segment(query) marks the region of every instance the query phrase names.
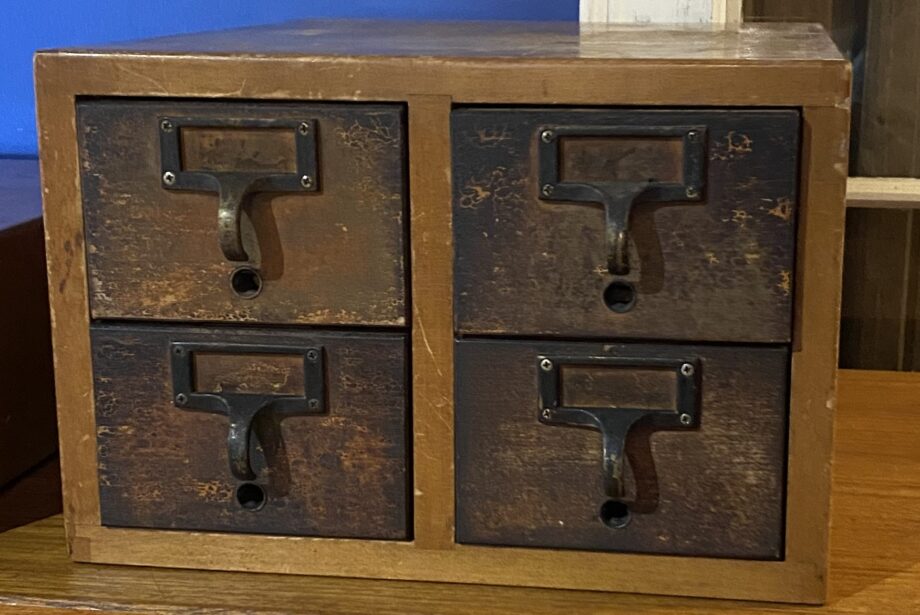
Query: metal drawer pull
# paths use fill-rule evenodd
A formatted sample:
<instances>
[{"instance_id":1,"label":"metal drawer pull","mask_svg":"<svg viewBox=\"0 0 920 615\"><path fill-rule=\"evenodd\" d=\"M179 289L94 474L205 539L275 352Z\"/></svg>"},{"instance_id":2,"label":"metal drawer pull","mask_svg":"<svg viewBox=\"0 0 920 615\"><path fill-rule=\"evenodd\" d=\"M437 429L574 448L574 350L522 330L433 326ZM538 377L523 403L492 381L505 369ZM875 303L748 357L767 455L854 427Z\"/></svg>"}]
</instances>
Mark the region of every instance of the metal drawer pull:
<instances>
[{"instance_id":1,"label":"metal drawer pull","mask_svg":"<svg viewBox=\"0 0 920 615\"><path fill-rule=\"evenodd\" d=\"M257 478L250 461L250 443L253 424L259 413L269 410L284 416L315 414L324 413L326 405L324 377L324 362L323 349L319 346L306 348L212 343L195 343L173 342L170 346L174 404L184 410L222 414L228 417L229 422L227 442L229 466L233 476L240 480L247 481ZM299 355L303 357L303 395L293 395L222 391L218 392L207 392L195 391L194 353L208 353L242 355Z\"/></svg>"},{"instance_id":2,"label":"metal drawer pull","mask_svg":"<svg viewBox=\"0 0 920 615\"><path fill-rule=\"evenodd\" d=\"M219 194L218 223L219 244L225 258L233 262L249 261L250 257L243 244L241 229L241 215L246 200L252 193L267 192L315 192L319 188L316 147L316 128L314 120L270 119L220 119L185 117L159 117L161 157L161 183L164 189L173 190L215 192ZM228 129L277 129L290 128L295 146L296 170L285 173L258 170L224 170L208 169L188 170L183 167L181 132L183 128Z\"/></svg>"},{"instance_id":3,"label":"metal drawer pull","mask_svg":"<svg viewBox=\"0 0 920 615\"><path fill-rule=\"evenodd\" d=\"M640 203L675 201L701 201L704 184L704 146L706 138L706 128L701 126L657 126L625 125L601 126L546 126L538 129L536 136L539 152L540 199L548 201L562 201L602 204L605 211L605 234L607 249L607 268L611 274L626 275L630 270L628 252L630 215L633 205ZM662 139L670 137L683 139L682 159L683 167L682 182L658 180L654 178L635 180L598 179L569 181L561 178L562 142L567 139L594 139L607 137Z\"/></svg>"},{"instance_id":4,"label":"metal drawer pull","mask_svg":"<svg viewBox=\"0 0 920 615\"><path fill-rule=\"evenodd\" d=\"M552 426L563 426L593 429L602 432L602 471L605 496L612 499L602 505L601 518L612 527L624 527L627 521L626 507L622 502L625 495L624 477L626 439L631 428L641 421L658 428L690 429L697 427L699 420L698 381L699 361L649 357L557 356L537 356L539 396L538 418L541 423ZM626 369L674 371L677 387L675 408L585 407L563 405L562 368L578 366L593 366Z\"/></svg>"}]
</instances>

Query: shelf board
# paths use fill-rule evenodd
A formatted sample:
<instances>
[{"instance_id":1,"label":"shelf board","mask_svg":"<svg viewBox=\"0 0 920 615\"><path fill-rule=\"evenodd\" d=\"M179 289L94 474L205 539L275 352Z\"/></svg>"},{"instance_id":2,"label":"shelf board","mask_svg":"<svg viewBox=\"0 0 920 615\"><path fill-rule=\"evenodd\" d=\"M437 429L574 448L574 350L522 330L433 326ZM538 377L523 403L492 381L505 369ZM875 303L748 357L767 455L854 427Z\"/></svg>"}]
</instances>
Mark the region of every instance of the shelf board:
<instances>
[{"instance_id":1,"label":"shelf board","mask_svg":"<svg viewBox=\"0 0 920 615\"><path fill-rule=\"evenodd\" d=\"M920 208L920 179L912 178L878 177L849 177L847 183L847 207L899 209L915 209Z\"/></svg>"}]
</instances>

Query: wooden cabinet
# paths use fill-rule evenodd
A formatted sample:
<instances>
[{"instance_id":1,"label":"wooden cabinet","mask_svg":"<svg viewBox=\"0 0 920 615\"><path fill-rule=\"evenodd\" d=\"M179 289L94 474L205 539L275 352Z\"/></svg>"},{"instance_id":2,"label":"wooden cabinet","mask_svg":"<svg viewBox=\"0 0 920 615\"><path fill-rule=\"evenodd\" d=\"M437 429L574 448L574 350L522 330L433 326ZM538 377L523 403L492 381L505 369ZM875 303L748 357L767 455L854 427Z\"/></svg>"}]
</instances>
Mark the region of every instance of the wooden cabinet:
<instances>
[{"instance_id":1,"label":"wooden cabinet","mask_svg":"<svg viewBox=\"0 0 920 615\"><path fill-rule=\"evenodd\" d=\"M566 24L343 22L318 21L37 54L36 68L67 531L77 561L812 602L824 600L849 105L849 67L820 28L794 24L747 25L723 30Z\"/></svg>"}]
</instances>

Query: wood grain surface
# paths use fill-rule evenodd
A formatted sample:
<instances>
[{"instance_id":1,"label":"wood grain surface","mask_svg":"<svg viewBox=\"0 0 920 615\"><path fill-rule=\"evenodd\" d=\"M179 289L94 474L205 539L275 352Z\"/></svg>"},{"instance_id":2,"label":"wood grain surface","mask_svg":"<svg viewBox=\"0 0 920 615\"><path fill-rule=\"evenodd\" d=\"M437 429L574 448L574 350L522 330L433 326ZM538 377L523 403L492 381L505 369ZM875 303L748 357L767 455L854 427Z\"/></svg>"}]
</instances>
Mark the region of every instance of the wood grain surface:
<instances>
[{"instance_id":1,"label":"wood grain surface","mask_svg":"<svg viewBox=\"0 0 920 615\"><path fill-rule=\"evenodd\" d=\"M325 333L313 331L224 329L116 325L94 326L93 339L102 524L115 526L393 539L409 538L407 420L407 368L406 343L404 335ZM267 412L257 416L251 448L256 483L265 491L265 504L260 510L246 510L237 502L236 492L241 483L229 473L227 454L228 419L222 415L176 408L169 364L171 342L272 345L288 348L322 345L325 357L326 413L283 417ZM238 372L238 362L208 360L202 385L214 384L216 368L223 366L220 388L226 390L242 382L245 389L263 385L258 394L303 394L302 371L299 393L287 357L274 358L266 353L250 363L264 366L262 373ZM274 382L266 383L266 371Z\"/></svg>"},{"instance_id":2,"label":"wood grain surface","mask_svg":"<svg viewBox=\"0 0 920 615\"><path fill-rule=\"evenodd\" d=\"M455 111L452 116L456 323L459 333L672 339L676 340L781 342L790 340L797 192L799 115L794 111L637 111L473 108ZM541 200L536 148L540 127L567 126L702 126L708 133L703 170L703 201L637 203L628 224L631 271L625 278L608 273L604 210L597 204ZM636 180L635 172L644 171L641 182L661 170L642 164L644 158L631 148L607 148L607 181ZM635 285L635 305L627 312L612 311L603 300L605 290L614 279ZM627 165L624 159L629 152L635 160Z\"/></svg>"},{"instance_id":3,"label":"wood grain surface","mask_svg":"<svg viewBox=\"0 0 920 615\"><path fill-rule=\"evenodd\" d=\"M477 22L447 22L303 20L265 26L113 44L95 48L107 52L149 52L161 54L192 53L197 54L300 54L334 56L356 56L515 57L542 57L564 59L682 59L712 62L746 60L766 61L811 59L836 60L840 54L819 27L813 24L768 23L720 28L707 24L662 26L658 24L642 26L606 23L481 21Z\"/></svg>"},{"instance_id":4,"label":"wood grain surface","mask_svg":"<svg viewBox=\"0 0 920 615\"><path fill-rule=\"evenodd\" d=\"M863 615L868 613L912 615L920 611L920 458L915 436L920 430L920 382L915 375L841 371L837 432L829 603L821 607L601 593L465 585L157 569L72 563L67 556L60 516L0 534L0 613L58 615L88 608L108 613L257 612L364 614L371 612L385 615L495 613L538 615L564 613L575 615L654 614L704 615L729 614ZM1 492L0 501L5 508L10 501L7 492ZM29 500L17 499L22 507Z\"/></svg>"},{"instance_id":5,"label":"wood grain surface","mask_svg":"<svg viewBox=\"0 0 920 615\"><path fill-rule=\"evenodd\" d=\"M849 111L847 107L803 109L802 135L803 147L800 174L800 196L802 203L797 227L795 299L794 303L790 406L790 432L787 463L786 559L808 561L817 572L816 589L822 603L827 597L827 576L835 413L837 406L837 350L839 341L841 280L844 225Z\"/></svg>"},{"instance_id":6,"label":"wood grain surface","mask_svg":"<svg viewBox=\"0 0 920 615\"><path fill-rule=\"evenodd\" d=\"M91 101L80 103L78 110L91 308L94 317L353 325L402 325L406 324L405 288L405 134L400 105L328 105ZM169 116L219 120L227 118L311 120L316 122L320 191L307 193L253 193L244 210L243 231L252 265L259 269L264 284L260 296L247 300L232 293L229 274L242 263L225 260L218 245L218 193L166 190L161 183L159 118ZM265 135L244 146L246 129L224 130L205 138L200 134L183 137L186 170L201 168L250 171L271 164L271 172L285 172L294 156L293 142L278 135Z\"/></svg>"},{"instance_id":7,"label":"wood grain surface","mask_svg":"<svg viewBox=\"0 0 920 615\"><path fill-rule=\"evenodd\" d=\"M414 96L409 98L409 154L411 159L428 163L410 165L411 203L411 242L413 456L422 462L413 465L415 529L414 544L421 549L451 549L454 544L454 474L453 455L444 453L452 450L453 399L454 368L453 364L452 259L450 185L444 179L450 176L450 144L449 139L451 99L445 96Z\"/></svg>"},{"instance_id":8,"label":"wood grain surface","mask_svg":"<svg viewBox=\"0 0 920 615\"><path fill-rule=\"evenodd\" d=\"M909 209L848 208L844 260L844 279L842 305L840 367L855 369L896 370L911 369L910 363L905 361L905 355L910 349L906 333L912 316L908 299L909 289L914 283L911 262L912 246L919 236L913 211Z\"/></svg>"},{"instance_id":9,"label":"wood grain surface","mask_svg":"<svg viewBox=\"0 0 920 615\"><path fill-rule=\"evenodd\" d=\"M457 386L456 413L457 515L458 541L465 543L763 559L778 559L782 554L788 367L788 351L783 348L762 348L465 340L456 345ZM700 428L655 431L639 423L630 432L626 450L628 462L626 497L632 520L624 529L607 528L597 514L603 502L601 435L596 430L544 425L538 419L537 356L603 356L638 358L656 356L700 363ZM632 371L637 386L661 390L661 381ZM623 404L628 399L614 395L604 400L607 407ZM640 397L648 403L661 394L644 392ZM658 399L653 407L668 407L667 399ZM664 387L667 393L677 388L673 383Z\"/></svg>"},{"instance_id":10,"label":"wood grain surface","mask_svg":"<svg viewBox=\"0 0 920 615\"><path fill-rule=\"evenodd\" d=\"M916 26L920 18L920 5L913 3L869 3L866 16L864 86L861 111L858 118L858 148L855 156L854 175L893 177L920 177L920 119L914 111L920 99L920 78L911 57L920 49L920 37ZM898 40L898 45L892 45L891 40Z\"/></svg>"}]
</instances>

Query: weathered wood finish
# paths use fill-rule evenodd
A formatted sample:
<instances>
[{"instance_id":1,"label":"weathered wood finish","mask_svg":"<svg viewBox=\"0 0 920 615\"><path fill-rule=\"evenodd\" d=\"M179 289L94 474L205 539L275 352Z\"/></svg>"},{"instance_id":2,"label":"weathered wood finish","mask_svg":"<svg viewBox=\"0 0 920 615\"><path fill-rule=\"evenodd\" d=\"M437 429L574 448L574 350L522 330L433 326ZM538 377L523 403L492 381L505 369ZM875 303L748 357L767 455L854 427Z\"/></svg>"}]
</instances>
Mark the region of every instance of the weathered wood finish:
<instances>
[{"instance_id":1,"label":"weathered wood finish","mask_svg":"<svg viewBox=\"0 0 920 615\"><path fill-rule=\"evenodd\" d=\"M431 56L442 58L467 58L588 59L691 60L717 62L840 61L840 54L820 27L813 24L767 23L716 29L708 24L662 26L607 23L483 21L477 22L448 22L309 20L110 44L72 51L119 54L206 55L231 54L235 57L269 54L305 56L413 58Z\"/></svg>"},{"instance_id":2,"label":"weathered wood finish","mask_svg":"<svg viewBox=\"0 0 920 615\"><path fill-rule=\"evenodd\" d=\"M407 363L405 338L402 334L380 335L310 332L286 330L207 329L188 327L97 325L92 331L102 524L115 526L391 539L408 539ZM176 408L169 364L170 342L197 342L291 346L323 345L325 357L327 411L319 415L285 416L263 413L255 423L251 451L258 484L267 494L263 509L255 511L243 509L234 498L238 484L228 470L227 449L228 420L225 416ZM227 370L223 383L232 383L242 376L250 392L291 394L295 388L265 388L265 374L241 373L232 366ZM289 356L259 355L251 363L276 367L274 382L284 384ZM214 383L215 361L211 361L206 383Z\"/></svg>"},{"instance_id":3,"label":"weathered wood finish","mask_svg":"<svg viewBox=\"0 0 920 615\"><path fill-rule=\"evenodd\" d=\"M776 348L463 340L454 349L458 385L456 403L457 539L464 543L618 551L777 560L782 554L788 366L788 350ZM682 360L700 360L701 370L700 428L691 430L653 431L639 423L631 430L627 444L627 496L632 521L624 529L608 529L597 512L606 499L601 478L601 435L595 430L540 424L537 394L538 355L641 357L658 356ZM661 397L674 390L673 384L662 389L662 381L634 370L634 388L641 388L653 407L669 407ZM632 399L615 395L606 400L605 406L631 405Z\"/></svg>"},{"instance_id":4,"label":"weathered wood finish","mask_svg":"<svg viewBox=\"0 0 920 615\"><path fill-rule=\"evenodd\" d=\"M453 455L442 454L453 448L453 394L452 259L450 192L450 141L443 136L449 134L451 102L448 96L411 96L409 100L409 137L410 159L426 163L410 165L412 249L412 278L413 454L419 462L413 466L415 531L414 545L421 549L451 549L454 545L454 478Z\"/></svg>"},{"instance_id":5,"label":"weathered wood finish","mask_svg":"<svg viewBox=\"0 0 920 615\"><path fill-rule=\"evenodd\" d=\"M145 102L117 100L80 102L78 112L91 305L93 317L318 324L405 325L406 317L404 278L405 188L404 171L405 139L400 106ZM239 298L230 288L229 274L242 263L226 261L217 242L217 193L165 190L161 182L159 117L191 116L205 118L285 118L317 121L320 192L307 193L253 193L242 224L250 255L263 277L262 293L254 299ZM184 140L187 163L197 168L286 171L294 154L293 143L281 135L256 134L257 142L243 147L242 130L224 130L223 137L199 134Z\"/></svg>"},{"instance_id":6,"label":"weathered wood finish","mask_svg":"<svg viewBox=\"0 0 920 615\"><path fill-rule=\"evenodd\" d=\"M559 335L747 342L780 342L790 340L797 188L799 116L795 111L661 111L476 109L455 111L452 124L453 151L456 321L458 332L480 334ZM539 130L544 126L624 125L705 126L708 131L705 196L702 202L640 203L634 206L629 224L631 272L623 278L607 272L604 209L596 205L541 200L536 151ZM636 286L636 305L626 313L613 312L603 301L604 289L615 279L626 279ZM634 152L634 147L620 152L610 149L609 180L636 180L636 170L655 171L651 164L625 170L613 155Z\"/></svg>"},{"instance_id":7,"label":"weathered wood finish","mask_svg":"<svg viewBox=\"0 0 920 615\"><path fill-rule=\"evenodd\" d=\"M813 602L825 599L831 450L833 426L840 261L849 110L849 67L818 27L794 24L746 25L738 29L601 27L579 31L574 24L365 24L300 22L283 26L140 43L130 52L109 49L40 53L35 61L45 201L68 546L78 561L480 583ZM785 560L761 561L452 544L453 460L453 381L449 142L446 128L451 106L466 103L547 105L716 106L799 107L803 115L801 193L797 234ZM75 104L83 96L224 98L231 99L409 102L413 301L413 389L414 459L417 473L414 541L376 541L100 527L90 347L87 281L84 254Z\"/></svg>"}]
</instances>

